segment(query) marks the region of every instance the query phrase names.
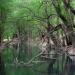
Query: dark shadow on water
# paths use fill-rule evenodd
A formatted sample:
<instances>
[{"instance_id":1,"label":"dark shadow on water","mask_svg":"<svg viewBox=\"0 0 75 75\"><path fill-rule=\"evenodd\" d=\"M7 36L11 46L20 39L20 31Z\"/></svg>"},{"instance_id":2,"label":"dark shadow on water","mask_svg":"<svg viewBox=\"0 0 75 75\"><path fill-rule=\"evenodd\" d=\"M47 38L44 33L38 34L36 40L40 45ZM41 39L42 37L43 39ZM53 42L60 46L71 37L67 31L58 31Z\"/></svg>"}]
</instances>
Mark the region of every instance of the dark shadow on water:
<instances>
[{"instance_id":1,"label":"dark shadow on water","mask_svg":"<svg viewBox=\"0 0 75 75\"><path fill-rule=\"evenodd\" d=\"M70 66L70 71L69 75L75 75L75 64L72 63Z\"/></svg>"}]
</instances>

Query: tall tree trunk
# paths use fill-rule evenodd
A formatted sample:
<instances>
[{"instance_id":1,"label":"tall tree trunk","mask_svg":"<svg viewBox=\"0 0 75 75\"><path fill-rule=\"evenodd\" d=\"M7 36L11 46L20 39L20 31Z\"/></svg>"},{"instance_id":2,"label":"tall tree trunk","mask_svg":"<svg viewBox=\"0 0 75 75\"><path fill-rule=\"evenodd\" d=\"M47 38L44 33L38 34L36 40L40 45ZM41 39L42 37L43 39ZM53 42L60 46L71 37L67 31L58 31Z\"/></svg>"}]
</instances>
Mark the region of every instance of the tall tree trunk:
<instances>
[{"instance_id":1,"label":"tall tree trunk","mask_svg":"<svg viewBox=\"0 0 75 75\"><path fill-rule=\"evenodd\" d=\"M0 10L0 46L1 46L3 38L4 27L4 23L6 18L6 13L5 8L1 7L0 8L1 12ZM0 75L5 75L5 71L4 62L2 57L2 53L0 53ZM0 48L0 50L1 50L1 49Z\"/></svg>"}]
</instances>

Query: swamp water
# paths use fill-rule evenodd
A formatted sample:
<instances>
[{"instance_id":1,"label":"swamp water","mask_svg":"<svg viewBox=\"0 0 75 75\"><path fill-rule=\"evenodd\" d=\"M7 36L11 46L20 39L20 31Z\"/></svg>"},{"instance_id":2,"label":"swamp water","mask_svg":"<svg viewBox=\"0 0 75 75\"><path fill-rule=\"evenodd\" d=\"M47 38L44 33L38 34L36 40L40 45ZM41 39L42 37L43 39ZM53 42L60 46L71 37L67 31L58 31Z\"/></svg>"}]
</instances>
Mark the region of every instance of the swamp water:
<instances>
[{"instance_id":1,"label":"swamp water","mask_svg":"<svg viewBox=\"0 0 75 75\"><path fill-rule=\"evenodd\" d=\"M5 65L5 69L6 75L49 75L48 72L48 70L49 62L39 63L35 63L31 66L27 67L28 66L18 66L14 65L16 66L11 66L11 65L16 57L18 58L19 61L22 61L27 62L33 57L38 54L39 50L38 49L40 48L36 47L33 47L32 50L31 57L26 53L28 52L24 50L20 50L19 54L17 52L16 50L15 52L16 49L12 47L10 48L11 47L6 47L8 48L4 49L3 56ZM61 71L62 73L63 66L64 64L62 62L62 55L55 63L53 66L54 67L53 72L53 74L51 75L59 75L60 73ZM39 58L35 59L35 61L40 59L37 59ZM63 62L65 63L64 60ZM18 54L18 57L17 55Z\"/></svg>"}]
</instances>

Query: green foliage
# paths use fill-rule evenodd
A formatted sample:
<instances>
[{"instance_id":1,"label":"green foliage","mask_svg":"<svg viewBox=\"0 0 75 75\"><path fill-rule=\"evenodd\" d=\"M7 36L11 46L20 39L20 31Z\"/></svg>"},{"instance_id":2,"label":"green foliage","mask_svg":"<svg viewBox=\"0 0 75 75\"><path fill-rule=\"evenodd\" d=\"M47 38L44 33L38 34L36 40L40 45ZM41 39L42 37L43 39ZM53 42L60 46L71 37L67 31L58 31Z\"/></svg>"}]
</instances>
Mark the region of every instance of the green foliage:
<instances>
[{"instance_id":1,"label":"green foliage","mask_svg":"<svg viewBox=\"0 0 75 75\"><path fill-rule=\"evenodd\" d=\"M42 0L18 0L20 1L16 0L17 1L13 0L1 0L0 3L0 8L5 9L4 11L5 13L3 14L7 15L4 26L5 26L4 36L9 36L11 37L16 31L16 27L20 27L20 30L25 30L25 32L28 32L28 28L27 28L28 26L30 30L31 28L32 34L32 36L37 37L39 35L40 31L43 31L47 25L47 17L52 14L56 14L54 17L54 15L49 18L49 22L53 25L56 25L62 22L60 18L59 23L58 21L58 17L55 9L54 6L53 6L51 1L47 1L49 2ZM61 14L67 19L68 19L69 14L66 13L68 13L65 8L63 3L62 0L57 0L56 7L59 7ZM71 6L74 8L75 5L73 4L75 3L74 0L71 1Z\"/></svg>"}]
</instances>

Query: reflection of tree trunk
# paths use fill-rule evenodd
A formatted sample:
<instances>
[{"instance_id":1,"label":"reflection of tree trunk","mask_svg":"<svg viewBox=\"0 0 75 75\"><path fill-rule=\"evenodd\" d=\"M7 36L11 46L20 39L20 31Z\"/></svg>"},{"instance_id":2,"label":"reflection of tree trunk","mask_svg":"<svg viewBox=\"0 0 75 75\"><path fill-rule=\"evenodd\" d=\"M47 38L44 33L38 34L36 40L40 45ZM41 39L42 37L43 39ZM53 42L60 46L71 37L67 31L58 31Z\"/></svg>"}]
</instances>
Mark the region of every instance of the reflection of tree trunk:
<instances>
[{"instance_id":1,"label":"reflection of tree trunk","mask_svg":"<svg viewBox=\"0 0 75 75\"><path fill-rule=\"evenodd\" d=\"M50 63L49 62L48 71L48 75L52 75L53 67L53 66L55 63L56 59L52 59Z\"/></svg>"},{"instance_id":2,"label":"reflection of tree trunk","mask_svg":"<svg viewBox=\"0 0 75 75\"><path fill-rule=\"evenodd\" d=\"M73 60L70 66L70 70L69 73L70 71L69 75L74 75L75 73L75 63L74 65L75 61L74 63Z\"/></svg>"},{"instance_id":3,"label":"reflection of tree trunk","mask_svg":"<svg viewBox=\"0 0 75 75\"><path fill-rule=\"evenodd\" d=\"M72 61L69 57L69 55L66 60L64 61L66 61L65 65L63 69L63 71L61 75L70 75L70 70L72 62ZM72 75L72 74L71 73L71 75Z\"/></svg>"},{"instance_id":4,"label":"reflection of tree trunk","mask_svg":"<svg viewBox=\"0 0 75 75\"><path fill-rule=\"evenodd\" d=\"M5 75L5 71L4 62L2 58L2 57L0 52L0 75Z\"/></svg>"}]
</instances>

